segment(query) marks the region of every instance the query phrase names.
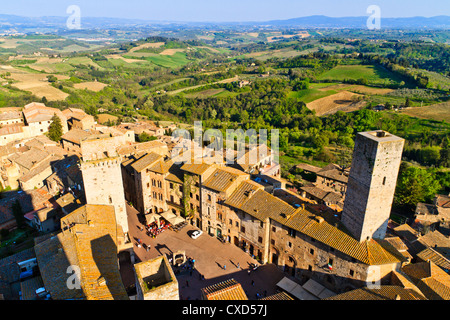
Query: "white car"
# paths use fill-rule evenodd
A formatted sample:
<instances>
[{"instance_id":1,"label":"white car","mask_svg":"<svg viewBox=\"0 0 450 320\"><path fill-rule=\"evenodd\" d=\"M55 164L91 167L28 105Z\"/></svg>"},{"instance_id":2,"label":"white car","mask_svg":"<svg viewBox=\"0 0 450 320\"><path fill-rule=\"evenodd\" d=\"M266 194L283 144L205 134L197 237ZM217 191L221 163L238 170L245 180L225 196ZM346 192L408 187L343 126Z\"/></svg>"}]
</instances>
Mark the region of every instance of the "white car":
<instances>
[{"instance_id":1,"label":"white car","mask_svg":"<svg viewBox=\"0 0 450 320\"><path fill-rule=\"evenodd\" d=\"M200 230L196 230L191 234L191 238L193 239L197 239L203 232Z\"/></svg>"}]
</instances>

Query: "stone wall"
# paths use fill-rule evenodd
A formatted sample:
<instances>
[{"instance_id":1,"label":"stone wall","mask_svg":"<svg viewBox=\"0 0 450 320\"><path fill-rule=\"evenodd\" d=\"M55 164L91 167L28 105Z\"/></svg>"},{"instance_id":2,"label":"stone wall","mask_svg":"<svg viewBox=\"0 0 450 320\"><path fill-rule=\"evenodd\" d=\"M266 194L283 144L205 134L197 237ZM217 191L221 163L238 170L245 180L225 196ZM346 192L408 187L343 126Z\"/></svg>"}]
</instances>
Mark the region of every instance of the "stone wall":
<instances>
[{"instance_id":1,"label":"stone wall","mask_svg":"<svg viewBox=\"0 0 450 320\"><path fill-rule=\"evenodd\" d=\"M121 225L124 232L128 232L128 225L123 184L121 172L121 164L119 158L113 158L94 161L82 162L81 167L87 204L109 205L113 205L115 209L116 220L117 224Z\"/></svg>"},{"instance_id":2,"label":"stone wall","mask_svg":"<svg viewBox=\"0 0 450 320\"><path fill-rule=\"evenodd\" d=\"M360 241L372 238L384 238L391 209L399 169L401 161L404 140L398 137L385 133L386 137L377 137L372 133L359 133L356 138L352 164L348 181L348 186L342 216L342 221L354 236Z\"/></svg>"}]
</instances>

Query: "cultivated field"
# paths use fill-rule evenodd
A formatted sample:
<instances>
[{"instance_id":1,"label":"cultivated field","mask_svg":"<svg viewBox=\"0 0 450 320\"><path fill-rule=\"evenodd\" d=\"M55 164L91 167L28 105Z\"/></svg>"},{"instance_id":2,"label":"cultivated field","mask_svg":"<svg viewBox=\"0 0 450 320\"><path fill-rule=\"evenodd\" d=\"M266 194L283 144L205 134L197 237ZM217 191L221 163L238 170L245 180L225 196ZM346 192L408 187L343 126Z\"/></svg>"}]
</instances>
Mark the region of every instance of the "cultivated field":
<instances>
[{"instance_id":1,"label":"cultivated field","mask_svg":"<svg viewBox=\"0 0 450 320\"><path fill-rule=\"evenodd\" d=\"M450 102L446 102L438 104L424 107L417 107L405 109L401 112L408 115L414 117L433 120L440 121L445 121L450 123Z\"/></svg>"},{"instance_id":2,"label":"cultivated field","mask_svg":"<svg viewBox=\"0 0 450 320\"><path fill-rule=\"evenodd\" d=\"M108 85L100 82L82 82L84 83L80 83L74 84L74 88L79 89L86 89L92 91L98 92L105 88Z\"/></svg>"},{"instance_id":3,"label":"cultivated field","mask_svg":"<svg viewBox=\"0 0 450 320\"><path fill-rule=\"evenodd\" d=\"M344 91L322 98L318 99L306 104L309 109L315 111L317 116L332 114L338 111L351 112L359 109L363 107L366 103L365 101L358 101L357 98L361 95L345 91Z\"/></svg>"},{"instance_id":4,"label":"cultivated field","mask_svg":"<svg viewBox=\"0 0 450 320\"><path fill-rule=\"evenodd\" d=\"M106 114L98 114L98 122L99 124L103 124L109 121L117 121L118 117L112 115Z\"/></svg>"},{"instance_id":5,"label":"cultivated field","mask_svg":"<svg viewBox=\"0 0 450 320\"><path fill-rule=\"evenodd\" d=\"M340 65L320 75L318 78L320 80L343 81L348 79L353 80L366 79L369 83L373 84L384 85L391 83L400 83L403 79L402 77L387 70L383 68L378 66L368 65Z\"/></svg>"},{"instance_id":6,"label":"cultivated field","mask_svg":"<svg viewBox=\"0 0 450 320\"><path fill-rule=\"evenodd\" d=\"M7 66L0 66L0 70L6 71L11 73L11 76L8 78L16 81L11 85L14 87L21 90L30 92L36 96L40 98L46 97L46 99L50 101L63 100L67 98L68 94L54 87L49 83L47 78L50 74L35 73L31 73ZM66 80L70 78L67 76L54 74L60 80Z\"/></svg>"},{"instance_id":7,"label":"cultivated field","mask_svg":"<svg viewBox=\"0 0 450 320\"><path fill-rule=\"evenodd\" d=\"M158 48L164 45L166 43L162 42L159 42L155 43L146 43L136 47L133 48L128 52L132 53L136 51L138 51L142 49L151 48Z\"/></svg>"},{"instance_id":8,"label":"cultivated field","mask_svg":"<svg viewBox=\"0 0 450 320\"><path fill-rule=\"evenodd\" d=\"M339 91L345 90L363 94L383 95L391 92L395 90L384 88L377 88L360 85L337 84L336 84L334 85L326 86L321 88L317 88L317 90L322 91L334 90Z\"/></svg>"}]
</instances>

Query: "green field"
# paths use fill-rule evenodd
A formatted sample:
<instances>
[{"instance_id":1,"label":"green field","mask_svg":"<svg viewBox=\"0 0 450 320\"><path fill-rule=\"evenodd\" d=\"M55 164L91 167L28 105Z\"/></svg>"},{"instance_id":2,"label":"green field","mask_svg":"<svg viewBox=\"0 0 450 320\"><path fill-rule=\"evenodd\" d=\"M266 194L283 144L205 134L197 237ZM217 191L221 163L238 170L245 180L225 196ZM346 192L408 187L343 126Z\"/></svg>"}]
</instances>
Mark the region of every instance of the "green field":
<instances>
[{"instance_id":1,"label":"green field","mask_svg":"<svg viewBox=\"0 0 450 320\"><path fill-rule=\"evenodd\" d=\"M183 66L187 64L189 61L187 58L185 53L179 52L174 53L176 54L170 55L164 55L152 54L150 53L143 57L145 60L149 61L158 66L168 68L178 68ZM124 55L125 58L135 59L138 57L129 55Z\"/></svg>"},{"instance_id":2,"label":"green field","mask_svg":"<svg viewBox=\"0 0 450 320\"><path fill-rule=\"evenodd\" d=\"M366 79L370 84L385 85L392 83L396 83L398 84L404 80L402 77L387 70L383 68L378 66L368 65L340 65L320 75L317 80L337 81Z\"/></svg>"},{"instance_id":3,"label":"green field","mask_svg":"<svg viewBox=\"0 0 450 320\"><path fill-rule=\"evenodd\" d=\"M297 98L301 100L302 102L307 103L311 102L315 100L329 96L338 93L338 91L334 90L320 91L314 88L309 88L311 89L307 89L299 91L294 91L290 93L290 97Z\"/></svg>"}]
</instances>

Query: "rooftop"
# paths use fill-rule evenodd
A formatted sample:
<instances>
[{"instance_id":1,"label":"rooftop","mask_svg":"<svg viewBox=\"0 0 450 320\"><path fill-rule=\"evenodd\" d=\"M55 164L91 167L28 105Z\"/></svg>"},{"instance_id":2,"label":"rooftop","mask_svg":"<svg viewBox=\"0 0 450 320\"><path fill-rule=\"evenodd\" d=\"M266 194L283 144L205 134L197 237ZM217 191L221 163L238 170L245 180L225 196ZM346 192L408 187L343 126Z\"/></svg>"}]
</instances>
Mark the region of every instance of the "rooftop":
<instances>
[{"instance_id":1,"label":"rooftop","mask_svg":"<svg viewBox=\"0 0 450 320\"><path fill-rule=\"evenodd\" d=\"M152 152L151 152L146 155L140 158L132 164L130 165L138 172L140 172L154 164L159 160L162 159L162 156L156 153Z\"/></svg>"},{"instance_id":2,"label":"rooftop","mask_svg":"<svg viewBox=\"0 0 450 320\"><path fill-rule=\"evenodd\" d=\"M35 245L36 256L46 290L50 293L53 299L78 299L97 300L128 299L118 268L117 245L117 230L114 207L102 205L85 205L60 220L63 231ZM67 285L67 268L74 265L80 267L80 289L70 289Z\"/></svg>"},{"instance_id":3,"label":"rooftop","mask_svg":"<svg viewBox=\"0 0 450 320\"><path fill-rule=\"evenodd\" d=\"M237 281L233 279L229 279L213 285L201 289L203 298L206 300L249 300L243 289L241 285Z\"/></svg>"},{"instance_id":4,"label":"rooftop","mask_svg":"<svg viewBox=\"0 0 450 320\"><path fill-rule=\"evenodd\" d=\"M412 289L406 289L399 286L384 285L377 289L361 288L357 289L330 297L323 300L428 300L423 296L419 294L419 293Z\"/></svg>"},{"instance_id":5,"label":"rooftop","mask_svg":"<svg viewBox=\"0 0 450 320\"><path fill-rule=\"evenodd\" d=\"M203 186L216 191L221 192L225 192L232 184L235 181L241 176L245 176L249 178L248 174L239 170L227 167L222 167L215 170L210 176L203 184Z\"/></svg>"}]
</instances>

